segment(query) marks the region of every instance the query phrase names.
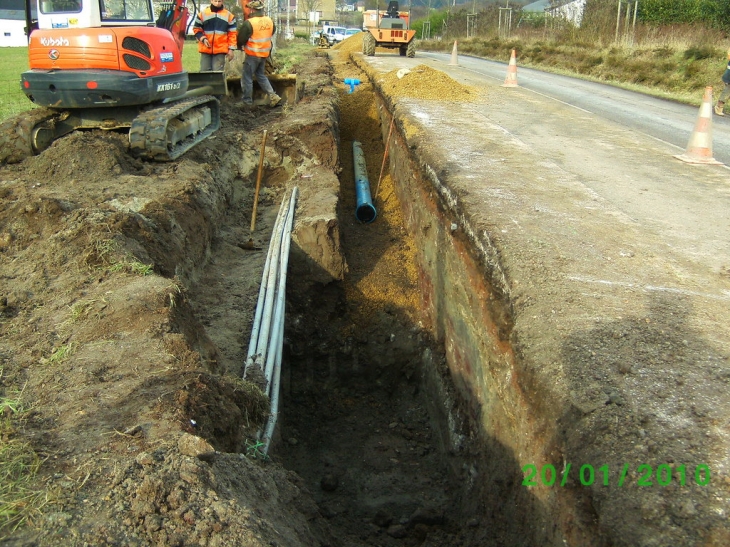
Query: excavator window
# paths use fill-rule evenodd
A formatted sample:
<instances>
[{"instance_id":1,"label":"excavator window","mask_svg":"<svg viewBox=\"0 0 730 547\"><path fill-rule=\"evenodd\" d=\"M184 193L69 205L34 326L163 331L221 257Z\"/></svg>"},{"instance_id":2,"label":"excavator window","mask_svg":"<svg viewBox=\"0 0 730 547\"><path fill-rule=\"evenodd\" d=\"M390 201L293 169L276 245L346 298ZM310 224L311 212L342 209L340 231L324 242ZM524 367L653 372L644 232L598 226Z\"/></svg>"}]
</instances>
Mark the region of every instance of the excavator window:
<instances>
[{"instance_id":1,"label":"excavator window","mask_svg":"<svg viewBox=\"0 0 730 547\"><path fill-rule=\"evenodd\" d=\"M76 13L80 12L82 7L81 0L43 0L41 3L41 8L42 12L47 14L64 13Z\"/></svg>"},{"instance_id":2,"label":"excavator window","mask_svg":"<svg viewBox=\"0 0 730 547\"><path fill-rule=\"evenodd\" d=\"M151 8L149 0L99 0L101 11L101 18L105 21L145 21L152 20Z\"/></svg>"}]
</instances>

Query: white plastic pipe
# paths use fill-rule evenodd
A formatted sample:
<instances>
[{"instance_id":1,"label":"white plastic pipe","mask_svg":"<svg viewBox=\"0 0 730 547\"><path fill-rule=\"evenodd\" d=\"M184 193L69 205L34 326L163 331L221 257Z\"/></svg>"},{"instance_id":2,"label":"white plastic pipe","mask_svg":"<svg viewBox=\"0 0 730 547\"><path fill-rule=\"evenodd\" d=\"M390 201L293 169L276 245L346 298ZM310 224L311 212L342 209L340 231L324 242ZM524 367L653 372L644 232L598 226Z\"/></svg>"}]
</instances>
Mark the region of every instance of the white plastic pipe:
<instances>
[{"instance_id":1,"label":"white plastic pipe","mask_svg":"<svg viewBox=\"0 0 730 547\"><path fill-rule=\"evenodd\" d=\"M270 316L267 320L263 315L268 303L269 309L273 302L274 294L271 274L272 266L277 269L280 251L280 237L276 237L281 233L288 208L286 199L283 199L273 229L263 273L250 339L249 348L243 376L245 378L251 366L255 363L257 355L261 353L259 348L260 340L266 339L260 336L262 322L270 323Z\"/></svg>"},{"instance_id":2,"label":"white plastic pipe","mask_svg":"<svg viewBox=\"0 0 730 547\"><path fill-rule=\"evenodd\" d=\"M288 214L285 220L281 243L280 258L278 281L276 292L276 305L272 322L272 332L277 334L277 326L284 321L284 310L286 287L286 282L291 235L293 221L296 204L297 192L296 187L291 196L288 210ZM271 387L271 380L274 367L276 343L272 333L272 340L267 352L265 371L265 376L267 380L267 387Z\"/></svg>"},{"instance_id":3,"label":"white plastic pipe","mask_svg":"<svg viewBox=\"0 0 730 547\"><path fill-rule=\"evenodd\" d=\"M275 260L276 252L273 245L274 241L273 235L278 231L284 216L284 204L282 203L278 212L272 232L272 236L269 245L258 296L257 305L250 338L249 349L247 357L251 357L255 355L262 314L266 295L266 281L272 259Z\"/></svg>"},{"instance_id":4,"label":"white plastic pipe","mask_svg":"<svg viewBox=\"0 0 730 547\"><path fill-rule=\"evenodd\" d=\"M285 317L285 308L286 282L292 230L296 207L296 203L299 188L295 187L292 192L282 240L281 253L281 263L278 286L276 311L273 328L272 345L268 353L270 359L267 359L266 372L268 383L268 391L271 403L270 414L263 434L264 454L267 454L278 416L279 394L283 348Z\"/></svg>"}]
</instances>

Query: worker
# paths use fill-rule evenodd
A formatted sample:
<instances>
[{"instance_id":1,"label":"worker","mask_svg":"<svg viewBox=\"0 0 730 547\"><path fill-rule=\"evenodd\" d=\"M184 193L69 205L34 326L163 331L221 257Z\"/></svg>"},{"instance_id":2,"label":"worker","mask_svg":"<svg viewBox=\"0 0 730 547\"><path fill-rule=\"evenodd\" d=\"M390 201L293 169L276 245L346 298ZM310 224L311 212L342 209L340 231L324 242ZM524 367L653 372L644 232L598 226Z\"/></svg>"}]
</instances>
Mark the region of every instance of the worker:
<instances>
[{"instance_id":1,"label":"worker","mask_svg":"<svg viewBox=\"0 0 730 547\"><path fill-rule=\"evenodd\" d=\"M719 97L714 109L716 114L719 116L724 116L724 107L725 103L730 96L730 48L727 53L728 64L724 73L722 77L722 81L724 82L724 88Z\"/></svg>"},{"instance_id":2,"label":"worker","mask_svg":"<svg viewBox=\"0 0 730 547\"><path fill-rule=\"evenodd\" d=\"M253 81L254 77L263 91L268 94L269 106L274 107L282 100L274 91L266 75L265 68L272 49L272 40L275 30L274 21L263 14L264 4L259 0L255 0L247 4L252 16L243 22L238 33L237 44L245 53L241 82L243 94L243 107L253 107Z\"/></svg>"},{"instance_id":3,"label":"worker","mask_svg":"<svg viewBox=\"0 0 730 547\"><path fill-rule=\"evenodd\" d=\"M232 60L237 46L236 18L234 14L227 10L223 4L223 0L211 0L211 4L197 14L194 22L193 31L198 44L198 50L201 54L200 65L200 72L215 71L223 71L225 67L225 59Z\"/></svg>"}]
</instances>

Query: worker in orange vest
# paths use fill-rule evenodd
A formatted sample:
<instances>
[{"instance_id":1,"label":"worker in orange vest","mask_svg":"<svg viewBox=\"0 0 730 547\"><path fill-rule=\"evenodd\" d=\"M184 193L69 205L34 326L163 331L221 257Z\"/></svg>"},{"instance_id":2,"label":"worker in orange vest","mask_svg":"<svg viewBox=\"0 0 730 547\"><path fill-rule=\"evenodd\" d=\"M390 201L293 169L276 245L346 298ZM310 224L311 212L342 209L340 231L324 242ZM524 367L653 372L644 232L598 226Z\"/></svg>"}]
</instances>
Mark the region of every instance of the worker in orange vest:
<instances>
[{"instance_id":1,"label":"worker in orange vest","mask_svg":"<svg viewBox=\"0 0 730 547\"><path fill-rule=\"evenodd\" d=\"M272 52L272 38L276 29L273 20L263 14L264 4L259 0L255 0L247 4L252 16L244 22L238 32L237 44L239 49L243 49L245 57L241 82L243 93L243 103L245 107L253 107L253 81L254 77L263 91L268 94L270 107L278 105L281 99L274 91L265 73L266 62Z\"/></svg>"},{"instance_id":2,"label":"worker in orange vest","mask_svg":"<svg viewBox=\"0 0 730 547\"><path fill-rule=\"evenodd\" d=\"M200 72L213 71L224 71L226 58L231 62L237 44L236 35L236 17L223 6L223 0L210 0L210 6L197 13L194 21L193 32L198 43L198 50L201 55L200 66Z\"/></svg>"}]
</instances>

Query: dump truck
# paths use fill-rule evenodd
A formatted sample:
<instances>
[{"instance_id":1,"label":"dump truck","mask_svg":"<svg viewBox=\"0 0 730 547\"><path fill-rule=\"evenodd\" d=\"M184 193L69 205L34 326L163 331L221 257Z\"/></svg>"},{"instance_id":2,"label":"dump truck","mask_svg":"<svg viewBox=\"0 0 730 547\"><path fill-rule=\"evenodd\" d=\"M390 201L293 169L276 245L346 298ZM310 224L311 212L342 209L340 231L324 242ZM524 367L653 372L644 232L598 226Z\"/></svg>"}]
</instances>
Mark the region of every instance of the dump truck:
<instances>
[{"instance_id":1,"label":"dump truck","mask_svg":"<svg viewBox=\"0 0 730 547\"><path fill-rule=\"evenodd\" d=\"M363 54L367 56L373 56L377 47L393 49L398 49L401 56L414 57L416 49L415 38L416 31L409 28L410 16L409 12L401 12L397 1L391 0L386 11L370 10L364 12L363 34Z\"/></svg>"}]
</instances>

